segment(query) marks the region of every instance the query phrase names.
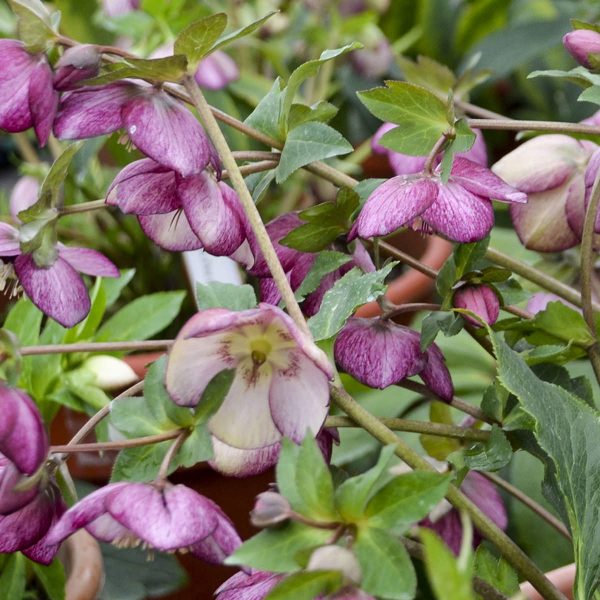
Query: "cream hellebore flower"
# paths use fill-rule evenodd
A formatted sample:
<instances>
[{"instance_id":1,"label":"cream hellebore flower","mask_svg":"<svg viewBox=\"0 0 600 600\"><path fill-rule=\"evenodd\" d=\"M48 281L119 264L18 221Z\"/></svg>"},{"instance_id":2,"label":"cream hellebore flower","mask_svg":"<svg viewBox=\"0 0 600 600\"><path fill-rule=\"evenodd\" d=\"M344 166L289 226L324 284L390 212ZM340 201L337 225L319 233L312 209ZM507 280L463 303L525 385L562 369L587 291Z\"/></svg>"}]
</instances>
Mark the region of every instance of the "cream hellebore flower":
<instances>
[{"instance_id":1,"label":"cream hellebore flower","mask_svg":"<svg viewBox=\"0 0 600 600\"><path fill-rule=\"evenodd\" d=\"M170 351L166 374L166 387L172 399L181 406L195 406L201 401L204 390L215 375L226 369L235 369L235 375L229 391L217 412L207 421L213 440L214 458L211 466L224 473L241 476L262 472L276 462L282 438L286 437L297 443L303 439L308 430L317 436L328 414L329 394L328 381L333 377L333 370L326 357L280 308L261 303L257 308L237 312L219 308L201 311L184 325Z\"/></svg>"}]
</instances>

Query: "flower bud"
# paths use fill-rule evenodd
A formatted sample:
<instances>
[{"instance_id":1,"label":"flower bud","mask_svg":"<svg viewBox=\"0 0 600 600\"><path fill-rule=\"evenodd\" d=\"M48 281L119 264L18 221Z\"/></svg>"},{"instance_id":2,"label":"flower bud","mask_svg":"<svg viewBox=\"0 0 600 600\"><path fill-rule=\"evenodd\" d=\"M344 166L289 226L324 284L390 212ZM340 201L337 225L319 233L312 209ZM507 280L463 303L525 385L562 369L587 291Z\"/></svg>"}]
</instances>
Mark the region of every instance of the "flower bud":
<instances>
[{"instance_id":1,"label":"flower bud","mask_svg":"<svg viewBox=\"0 0 600 600\"><path fill-rule=\"evenodd\" d=\"M318 548L312 553L306 568L307 571L324 570L332 570L341 572L346 582L355 584L359 584L362 577L360 565L352 551L341 546L335 545L326 545Z\"/></svg>"},{"instance_id":2,"label":"flower bud","mask_svg":"<svg viewBox=\"0 0 600 600\"><path fill-rule=\"evenodd\" d=\"M565 48L573 57L578 62L585 67L590 68L594 66L594 62L600 60L600 33L592 30L583 29L579 29L568 33L563 37L563 44ZM596 60L590 62L590 55L595 55Z\"/></svg>"},{"instance_id":3,"label":"flower bud","mask_svg":"<svg viewBox=\"0 0 600 600\"><path fill-rule=\"evenodd\" d=\"M96 46L92 45L80 45L67 49L57 63L54 78L54 87L58 90L66 90L71 89L74 85L80 81L91 78L96 76L99 70L100 59L101 55Z\"/></svg>"},{"instance_id":4,"label":"flower bud","mask_svg":"<svg viewBox=\"0 0 600 600\"><path fill-rule=\"evenodd\" d=\"M453 298L453 305L457 308L466 309L476 314L489 325L493 325L496 321L499 315L500 303L498 297L492 288L486 285L465 285L457 290ZM480 327L481 323L467 315L463 315L466 321L475 326Z\"/></svg>"},{"instance_id":5,"label":"flower bud","mask_svg":"<svg viewBox=\"0 0 600 600\"><path fill-rule=\"evenodd\" d=\"M289 503L287 499L278 493L267 491L258 495L253 509L250 513L250 519L252 524L257 527L268 527L282 522L290 518L292 511Z\"/></svg>"},{"instance_id":6,"label":"flower bud","mask_svg":"<svg viewBox=\"0 0 600 600\"><path fill-rule=\"evenodd\" d=\"M108 355L97 355L89 358L84 362L83 367L93 373L96 377L95 384L101 389L107 391L120 389L129 386L138 381L139 378L130 366L122 360Z\"/></svg>"}]
</instances>

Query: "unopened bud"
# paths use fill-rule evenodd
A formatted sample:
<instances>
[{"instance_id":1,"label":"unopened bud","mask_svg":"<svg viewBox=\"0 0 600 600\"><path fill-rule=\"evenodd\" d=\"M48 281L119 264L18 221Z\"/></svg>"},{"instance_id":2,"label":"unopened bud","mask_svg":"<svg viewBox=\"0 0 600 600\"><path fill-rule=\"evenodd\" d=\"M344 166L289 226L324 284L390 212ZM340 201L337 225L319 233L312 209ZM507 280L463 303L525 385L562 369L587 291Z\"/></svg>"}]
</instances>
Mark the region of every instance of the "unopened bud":
<instances>
[{"instance_id":1,"label":"unopened bud","mask_svg":"<svg viewBox=\"0 0 600 600\"><path fill-rule=\"evenodd\" d=\"M326 545L318 548L312 553L306 568L307 571L324 570L331 570L341 572L346 583L359 584L362 577L362 573L359 562L351 550L337 545Z\"/></svg>"},{"instance_id":2,"label":"unopened bud","mask_svg":"<svg viewBox=\"0 0 600 600\"><path fill-rule=\"evenodd\" d=\"M282 522L290 518L292 513L290 505L287 499L278 493L267 491L258 495L253 509L250 513L250 519L252 524L257 527L268 527Z\"/></svg>"},{"instance_id":3,"label":"unopened bud","mask_svg":"<svg viewBox=\"0 0 600 600\"><path fill-rule=\"evenodd\" d=\"M103 390L107 391L116 390L129 386L138 381L139 378L130 366L122 360L112 356L104 355L98 355L87 359L82 366L95 375L95 384Z\"/></svg>"},{"instance_id":4,"label":"unopened bud","mask_svg":"<svg viewBox=\"0 0 600 600\"><path fill-rule=\"evenodd\" d=\"M466 309L476 314L487 324L493 325L499 317L500 302L498 297L492 288L486 285L465 285L457 290L453 298L453 305L458 308ZM477 327L481 327L481 323L468 315L464 315L465 320Z\"/></svg>"},{"instance_id":5,"label":"unopened bud","mask_svg":"<svg viewBox=\"0 0 600 600\"><path fill-rule=\"evenodd\" d=\"M68 49L57 62L54 80L54 87L58 90L66 90L71 88L80 81L91 78L98 74L101 54L95 45L79 45Z\"/></svg>"},{"instance_id":6,"label":"unopened bud","mask_svg":"<svg viewBox=\"0 0 600 600\"><path fill-rule=\"evenodd\" d=\"M584 29L580 29L567 33L563 38L563 44L565 48L573 57L578 62L582 65L588 68L595 66L590 58L596 55L595 59L600 59L600 33L592 30Z\"/></svg>"}]
</instances>

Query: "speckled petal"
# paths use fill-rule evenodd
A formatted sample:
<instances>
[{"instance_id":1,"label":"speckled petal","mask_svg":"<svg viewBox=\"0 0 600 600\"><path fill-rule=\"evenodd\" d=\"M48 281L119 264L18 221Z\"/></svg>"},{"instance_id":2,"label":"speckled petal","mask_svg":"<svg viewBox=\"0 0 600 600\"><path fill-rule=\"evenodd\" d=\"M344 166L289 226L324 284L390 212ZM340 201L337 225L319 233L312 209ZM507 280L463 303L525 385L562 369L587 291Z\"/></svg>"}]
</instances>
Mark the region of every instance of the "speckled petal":
<instances>
[{"instance_id":1,"label":"speckled petal","mask_svg":"<svg viewBox=\"0 0 600 600\"><path fill-rule=\"evenodd\" d=\"M25 50L22 42L3 38L0 42L0 55L2 59L0 66L0 128L10 132L21 132L33 126L33 118L29 105L29 95L30 79L37 62L35 57L31 55Z\"/></svg>"},{"instance_id":2,"label":"speckled petal","mask_svg":"<svg viewBox=\"0 0 600 600\"><path fill-rule=\"evenodd\" d=\"M105 277L119 277L119 270L111 261L98 251L89 248L73 247L69 247L59 244L58 249L59 256L66 261L76 270L87 275Z\"/></svg>"}]
</instances>

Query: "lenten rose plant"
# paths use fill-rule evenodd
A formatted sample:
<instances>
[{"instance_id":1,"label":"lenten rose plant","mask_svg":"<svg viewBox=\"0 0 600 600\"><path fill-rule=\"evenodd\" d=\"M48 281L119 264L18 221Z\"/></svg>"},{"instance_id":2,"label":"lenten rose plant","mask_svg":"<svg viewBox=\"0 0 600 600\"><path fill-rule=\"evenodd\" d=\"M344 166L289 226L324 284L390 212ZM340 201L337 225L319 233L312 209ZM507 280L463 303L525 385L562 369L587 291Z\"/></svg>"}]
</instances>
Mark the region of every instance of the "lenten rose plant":
<instances>
[{"instance_id":1,"label":"lenten rose plant","mask_svg":"<svg viewBox=\"0 0 600 600\"><path fill-rule=\"evenodd\" d=\"M69 599L78 557L93 556L98 575L86 598L156 597L185 587L196 597L223 600L502 600L510 598L600 600L600 116L588 104L600 105L600 11L592 3L455 1L428 3L346 0L338 2L102 1L90 16L76 1L9 0L0 10L0 164L8 165L0 239L0 597Z\"/></svg>"}]
</instances>

